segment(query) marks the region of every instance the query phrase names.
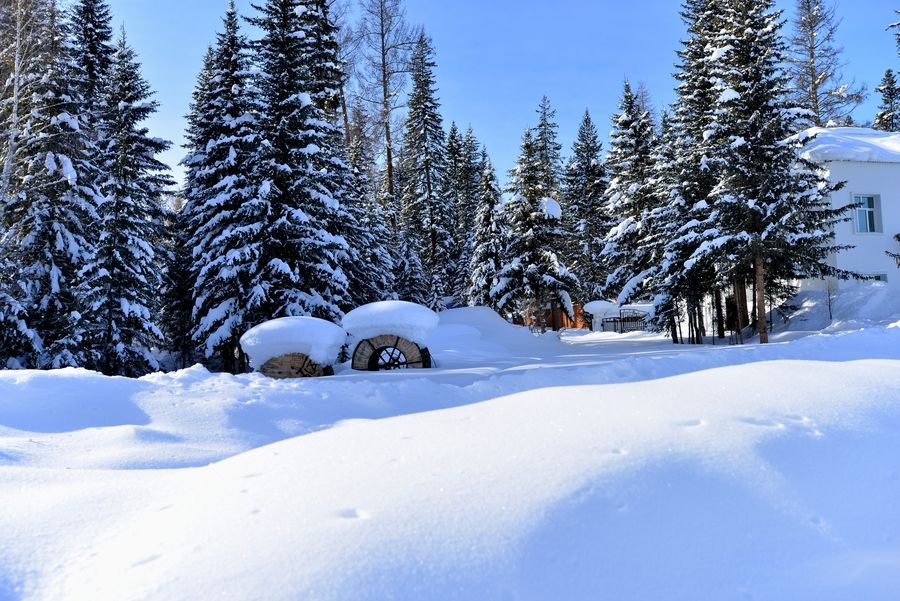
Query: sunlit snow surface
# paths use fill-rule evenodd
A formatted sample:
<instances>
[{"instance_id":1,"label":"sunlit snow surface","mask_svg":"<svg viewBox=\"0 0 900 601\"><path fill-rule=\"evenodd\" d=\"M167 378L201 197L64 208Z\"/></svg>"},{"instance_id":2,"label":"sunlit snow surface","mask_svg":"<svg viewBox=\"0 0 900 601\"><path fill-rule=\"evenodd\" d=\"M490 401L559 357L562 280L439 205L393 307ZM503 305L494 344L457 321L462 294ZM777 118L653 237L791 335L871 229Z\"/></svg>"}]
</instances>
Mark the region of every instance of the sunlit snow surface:
<instances>
[{"instance_id":1,"label":"sunlit snow surface","mask_svg":"<svg viewBox=\"0 0 900 601\"><path fill-rule=\"evenodd\" d=\"M814 298L805 299L801 316L768 347L676 348L660 336L596 334L534 337L482 309L447 312L428 342L441 368L427 372L355 374L342 367L335 378L290 382L210 374L201 368L129 381L77 371L0 373L0 599L554 600L897 599L900 582L900 331L851 314L852 302L826 334L805 334L803 325L821 327Z\"/></svg>"}]
</instances>

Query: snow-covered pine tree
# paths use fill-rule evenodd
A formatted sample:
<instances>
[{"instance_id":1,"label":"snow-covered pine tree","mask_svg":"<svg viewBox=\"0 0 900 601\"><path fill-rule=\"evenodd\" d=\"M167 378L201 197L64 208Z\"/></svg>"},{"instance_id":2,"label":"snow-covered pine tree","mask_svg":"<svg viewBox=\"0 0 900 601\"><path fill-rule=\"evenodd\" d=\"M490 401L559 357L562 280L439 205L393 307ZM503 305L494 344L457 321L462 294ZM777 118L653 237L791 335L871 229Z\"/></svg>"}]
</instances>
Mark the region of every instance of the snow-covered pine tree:
<instances>
[{"instance_id":1,"label":"snow-covered pine tree","mask_svg":"<svg viewBox=\"0 0 900 601\"><path fill-rule=\"evenodd\" d=\"M832 209L830 195L839 187L830 184L822 168L797 156L803 141L792 137L797 131L799 113L789 100L789 75L784 71L785 43L781 37L782 21L781 12L774 9L774 0L726 0L723 13L725 24L713 47L723 49L721 59L717 62L718 90L716 118L720 128L715 132L725 153L721 179L712 194L716 207L705 227L714 234L696 250L692 258L698 260L714 258L720 279L729 281L749 267L754 271L757 325L762 343L769 341L766 314L767 290L789 279L824 276L847 277L851 274L828 265L827 256L842 249L834 245L834 224L842 219L848 208Z\"/></svg>"},{"instance_id":2,"label":"snow-covered pine tree","mask_svg":"<svg viewBox=\"0 0 900 601\"><path fill-rule=\"evenodd\" d=\"M362 106L357 103L352 112L350 135L349 161L351 169L352 185L349 196L353 199L347 208L353 217L350 223L352 227L346 235L354 259L348 267L349 292L352 303L356 307L373 302L392 298L394 290L393 281L393 261L389 248L394 240L394 235L386 225L384 213L374 188L372 174L375 163L372 141L366 130L367 119Z\"/></svg>"},{"instance_id":3,"label":"snow-covered pine tree","mask_svg":"<svg viewBox=\"0 0 900 601\"><path fill-rule=\"evenodd\" d=\"M401 230L394 235L393 280L395 293L398 299L424 305L428 305L432 295L433 287L422 266L417 253L410 243L407 231Z\"/></svg>"},{"instance_id":4,"label":"snow-covered pine tree","mask_svg":"<svg viewBox=\"0 0 900 601\"><path fill-rule=\"evenodd\" d=\"M194 283L195 279L190 242L190 227L182 198L174 198L163 205L164 238L158 253L163 258L162 285L159 319L164 337L164 347L171 355L170 366L178 369L183 369L193 365L197 357L198 346L193 336Z\"/></svg>"},{"instance_id":5,"label":"snow-covered pine tree","mask_svg":"<svg viewBox=\"0 0 900 601\"><path fill-rule=\"evenodd\" d=\"M84 277L80 293L86 304L84 344L87 365L108 375L140 376L159 368L152 351L160 342L162 334L156 322L155 309L160 288L159 259L155 244L161 237L161 202L164 189L173 184L167 172L169 168L154 157L171 145L167 142L150 136L143 122L158 109L149 84L142 78L135 51L128 45L124 31L119 38L105 97L108 109L101 138L101 168L106 177L102 191L104 197L98 208L96 253L82 271Z\"/></svg>"},{"instance_id":6,"label":"snow-covered pine tree","mask_svg":"<svg viewBox=\"0 0 900 601\"><path fill-rule=\"evenodd\" d=\"M836 17L834 5L827 0L797 0L793 24L793 30L787 54L788 69L795 92L794 103L799 107L809 110L811 114L809 120L814 126L826 126L830 124L843 124L852 117L852 113L866 98L866 88L851 81L845 81L841 71L845 64L841 56L843 49L837 46L836 37L840 21Z\"/></svg>"},{"instance_id":7,"label":"snow-covered pine tree","mask_svg":"<svg viewBox=\"0 0 900 601\"><path fill-rule=\"evenodd\" d=\"M42 50L31 63L29 110L20 121L21 135L13 161L9 193L2 211L2 234L0 238L0 260L15 266L14 288L4 290L27 310L29 327L41 342L40 352L28 358L27 365L39 368L56 368L80 365L81 307L76 293L80 269L93 250L85 234L96 218L96 191L81 178L95 170L89 159L95 150L80 123L81 104L71 77L74 72L61 13L55 0L46 0L43 6L31 15L40 22L39 37L29 43L41 43Z\"/></svg>"},{"instance_id":8,"label":"snow-covered pine tree","mask_svg":"<svg viewBox=\"0 0 900 601\"><path fill-rule=\"evenodd\" d=\"M471 273L469 267L472 254L472 237L479 190L480 177L484 167L482 154L477 140L471 127L464 135L459 132L456 123L453 123L448 134L446 150L447 178L447 189L453 208L453 224L454 246L456 254L453 260L456 270L452 275L451 288L452 295L457 303L465 303L469 286Z\"/></svg>"},{"instance_id":9,"label":"snow-covered pine tree","mask_svg":"<svg viewBox=\"0 0 900 601\"><path fill-rule=\"evenodd\" d=\"M105 88L114 58L115 48L113 41L112 18L107 0L79 0L71 9L71 36L73 57L72 61L78 68L76 79L77 92L83 103L84 108L82 114L83 128L87 129L92 139L97 140L102 127L100 123L104 117Z\"/></svg>"},{"instance_id":10,"label":"snow-covered pine tree","mask_svg":"<svg viewBox=\"0 0 900 601\"><path fill-rule=\"evenodd\" d=\"M588 111L585 111L565 174L562 198L563 218L566 230L569 234L566 246L565 259L580 281L577 298L583 303L601 299L607 276L600 252L603 247L602 239L612 226L603 206L603 196L608 184L605 166L601 155L602 147L596 128Z\"/></svg>"},{"instance_id":11,"label":"snow-covered pine tree","mask_svg":"<svg viewBox=\"0 0 900 601\"><path fill-rule=\"evenodd\" d=\"M206 359L232 373L246 371L246 359L239 344L239 337L256 323L267 318L261 307L266 295L255 287L261 270L260 257L270 218L270 207L260 193L261 183L256 161L261 143L258 133L258 100L252 78L248 41L239 31L239 18L233 2L223 18L223 28L204 62L188 118L186 169L184 192L186 203L181 220L188 232L193 286L193 338Z\"/></svg>"},{"instance_id":12,"label":"snow-covered pine tree","mask_svg":"<svg viewBox=\"0 0 900 601\"><path fill-rule=\"evenodd\" d=\"M269 0L263 4L253 4L257 14L248 21L262 32L262 38L254 43L259 71L258 84L264 109L260 117L259 131L263 141L260 145L259 172L262 179L262 196L269 205L265 235L260 248L260 272L252 285L254 298L259 298L260 320L290 315L310 315L336 321L343 315L341 305L346 301L346 280L340 268L340 253L344 251L345 241L330 230L340 206L322 183L323 174L315 172L323 160L315 155L321 152L321 126L326 117L311 95L315 92L306 80L311 76L307 61L306 23L303 16L307 4L301 0Z\"/></svg>"},{"instance_id":13,"label":"snow-covered pine tree","mask_svg":"<svg viewBox=\"0 0 900 601\"><path fill-rule=\"evenodd\" d=\"M654 129L649 113L640 110L630 85L626 80L618 113L614 116L610 150L606 160L610 181L604 196L604 209L613 225L604 237L603 259L608 275L603 290L604 296L625 304L644 295L643 283L657 265L655 251L648 242L651 231L651 215L656 197L652 188Z\"/></svg>"},{"instance_id":14,"label":"snow-covered pine tree","mask_svg":"<svg viewBox=\"0 0 900 601\"><path fill-rule=\"evenodd\" d=\"M900 88L898 88L897 80L893 70L887 69L880 85L876 88L875 92L881 95L881 102L878 108L878 112L873 123L873 128L884 131L892 132L896 132L900 131Z\"/></svg>"},{"instance_id":15,"label":"snow-covered pine tree","mask_svg":"<svg viewBox=\"0 0 900 601\"><path fill-rule=\"evenodd\" d=\"M525 133L517 166L512 172L510 190L513 196L504 207L504 217L507 227L503 263L494 292L498 308L506 312L517 312L528 317L536 328L543 330L547 327L545 312L554 305L560 308L573 320L574 310L570 294L578 287L578 280L563 264L555 251L563 232L560 226L560 207L556 200L547 196L543 158L532 132L529 128Z\"/></svg>"},{"instance_id":16,"label":"snow-covered pine tree","mask_svg":"<svg viewBox=\"0 0 900 601\"><path fill-rule=\"evenodd\" d=\"M489 159L486 158L478 189L477 200L477 208L472 235L472 252L468 268L470 285L466 295L469 306L485 306L497 309L498 305L494 290L498 283L504 250L503 243L503 231L500 221L499 208L503 200L495 170Z\"/></svg>"},{"instance_id":17,"label":"snow-covered pine tree","mask_svg":"<svg viewBox=\"0 0 900 601\"><path fill-rule=\"evenodd\" d=\"M548 198L560 199L560 188L563 171L563 163L561 157L562 146L558 141L558 125L555 120L557 112L553 109L548 97L544 95L537 110L539 117L538 124L534 131L534 139L537 150L540 169L540 183L543 188L543 194Z\"/></svg>"},{"instance_id":18,"label":"snow-covered pine tree","mask_svg":"<svg viewBox=\"0 0 900 601\"><path fill-rule=\"evenodd\" d=\"M722 152L717 146L719 139L713 134L718 126L714 114L717 96L714 66L722 54L715 41L723 25L722 0L685 0L681 14L689 32L679 51L677 98L655 158L654 192L659 207L654 222L662 242L662 255L650 286L654 303L656 324L661 329L668 329L678 343L676 322L683 317L682 306L691 314L702 316L702 301L710 294L716 296L712 261L689 260L703 241L705 231L702 227L713 210L710 194L717 182L722 165ZM696 332L703 334L703 321L698 320Z\"/></svg>"},{"instance_id":19,"label":"snow-covered pine tree","mask_svg":"<svg viewBox=\"0 0 900 601\"><path fill-rule=\"evenodd\" d=\"M454 269L452 261L455 254L452 234L453 210L447 190L445 150L445 138L434 76L435 62L431 40L422 33L417 43L410 66L413 86L408 103L408 113L403 141L406 177L402 199L402 226L414 251L418 255L429 283L427 305L436 310L446 308L445 300L451 284L450 277Z\"/></svg>"}]
</instances>

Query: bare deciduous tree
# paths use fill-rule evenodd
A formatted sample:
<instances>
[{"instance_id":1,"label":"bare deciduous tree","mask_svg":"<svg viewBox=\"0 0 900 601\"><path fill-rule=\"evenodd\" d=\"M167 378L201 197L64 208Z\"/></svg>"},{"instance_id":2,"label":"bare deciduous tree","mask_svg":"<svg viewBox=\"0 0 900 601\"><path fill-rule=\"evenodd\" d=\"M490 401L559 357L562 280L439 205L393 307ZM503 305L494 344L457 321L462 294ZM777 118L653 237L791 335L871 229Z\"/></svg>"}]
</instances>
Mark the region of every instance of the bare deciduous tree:
<instances>
[{"instance_id":1,"label":"bare deciduous tree","mask_svg":"<svg viewBox=\"0 0 900 601\"><path fill-rule=\"evenodd\" d=\"M388 195L394 198L394 148L392 136L392 117L401 104L401 96L406 84L409 67L409 59L419 34L419 30L409 25L400 0L362 0L361 19L358 37L362 56L362 63L359 76L360 84L360 97L373 108L380 136L383 140Z\"/></svg>"},{"instance_id":2,"label":"bare deciduous tree","mask_svg":"<svg viewBox=\"0 0 900 601\"><path fill-rule=\"evenodd\" d=\"M841 72L846 63L842 59L843 49L836 44L836 34L841 21L836 18L835 6L824 0L797 0L796 12L793 19L793 34L790 40L788 63L789 72L796 90L796 101L800 107L808 109L812 113L810 120L815 126L825 126L830 123L845 124L851 119L852 112L866 99L866 89L864 85L857 85L854 80L845 81Z\"/></svg>"}]
</instances>

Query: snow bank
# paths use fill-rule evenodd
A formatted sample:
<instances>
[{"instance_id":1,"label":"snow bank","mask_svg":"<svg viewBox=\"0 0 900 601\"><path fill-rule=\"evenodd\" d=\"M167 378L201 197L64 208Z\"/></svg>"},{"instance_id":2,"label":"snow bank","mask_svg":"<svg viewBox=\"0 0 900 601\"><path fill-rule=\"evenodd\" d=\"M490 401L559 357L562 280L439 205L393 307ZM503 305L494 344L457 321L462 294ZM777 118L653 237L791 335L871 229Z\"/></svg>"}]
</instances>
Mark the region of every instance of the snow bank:
<instances>
[{"instance_id":1,"label":"snow bank","mask_svg":"<svg viewBox=\"0 0 900 601\"><path fill-rule=\"evenodd\" d=\"M404 301L382 301L360 307L346 314L342 323L344 328L351 337L357 341L386 334L398 335L417 344L425 345L429 335L438 325L440 320L437 314L427 307Z\"/></svg>"},{"instance_id":2,"label":"snow bank","mask_svg":"<svg viewBox=\"0 0 900 601\"><path fill-rule=\"evenodd\" d=\"M346 334L342 328L325 320L309 317L286 317L269 321L254 327L242 336L240 342L244 351L249 357L254 368L258 369L271 359L290 353L301 353L307 355L314 362L324 366L336 364L342 346L346 340Z\"/></svg>"},{"instance_id":3,"label":"snow bank","mask_svg":"<svg viewBox=\"0 0 900 601\"><path fill-rule=\"evenodd\" d=\"M612 315L618 315L620 311L619 305L613 302L600 300L601 301L593 301L585 304L583 308L585 312L590 314L596 318L603 318Z\"/></svg>"},{"instance_id":4,"label":"snow bank","mask_svg":"<svg viewBox=\"0 0 900 601\"><path fill-rule=\"evenodd\" d=\"M900 133L878 131L873 129L848 127L828 128L815 127L799 134L798 139L803 140L816 136L803 149L801 154L803 158L817 162L839 161L900 163Z\"/></svg>"}]
</instances>

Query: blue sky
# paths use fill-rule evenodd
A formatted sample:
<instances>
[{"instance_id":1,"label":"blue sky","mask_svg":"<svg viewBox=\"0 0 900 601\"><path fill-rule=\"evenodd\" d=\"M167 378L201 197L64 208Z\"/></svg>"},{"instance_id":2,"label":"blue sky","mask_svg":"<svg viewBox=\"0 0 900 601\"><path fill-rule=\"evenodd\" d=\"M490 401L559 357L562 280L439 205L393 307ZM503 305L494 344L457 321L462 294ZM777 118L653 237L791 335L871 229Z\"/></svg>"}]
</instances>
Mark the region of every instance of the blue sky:
<instances>
[{"instance_id":1,"label":"blue sky","mask_svg":"<svg viewBox=\"0 0 900 601\"><path fill-rule=\"evenodd\" d=\"M463 127L471 125L502 173L514 164L523 130L535 122L535 108L543 95L548 95L558 112L561 140L567 154L584 110L589 108L605 140L624 78L645 82L659 108L673 100L675 50L684 32L678 13L680 0L558 0L552 3L541 0L406 0L409 21L423 24L435 42L438 65L437 75L445 123L455 120ZM144 65L144 74L155 90L162 108L149 124L154 135L174 141L175 147L162 158L174 166L184 154L179 146L183 141L184 118L205 48L213 39L227 0L110 0L116 24L123 24ZM843 21L839 37L848 63L845 72L868 84L870 92L877 86L886 68L900 68L892 36L883 29L894 18L895 0L845 0L837 6ZM877 99L873 93L856 118L865 120L873 118ZM794 0L781 0L780 5L790 13ZM238 0L238 7L246 14L250 0Z\"/></svg>"}]
</instances>

